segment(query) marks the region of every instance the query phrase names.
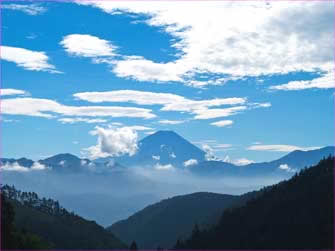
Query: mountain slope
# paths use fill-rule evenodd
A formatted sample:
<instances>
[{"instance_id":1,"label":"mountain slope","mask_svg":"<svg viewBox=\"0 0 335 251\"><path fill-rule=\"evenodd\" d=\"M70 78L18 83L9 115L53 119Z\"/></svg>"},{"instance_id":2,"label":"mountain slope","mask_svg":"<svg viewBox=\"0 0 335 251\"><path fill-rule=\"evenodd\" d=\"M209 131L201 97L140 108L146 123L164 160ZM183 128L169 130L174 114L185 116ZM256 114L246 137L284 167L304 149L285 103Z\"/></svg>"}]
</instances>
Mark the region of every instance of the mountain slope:
<instances>
[{"instance_id":1,"label":"mountain slope","mask_svg":"<svg viewBox=\"0 0 335 251\"><path fill-rule=\"evenodd\" d=\"M135 155L130 157L124 157L116 158L116 161L122 164L127 166L140 165L153 165L158 163L162 165L171 164L175 166L183 166L184 162L190 159L195 159L200 162L205 160L205 152L200 149L186 140L182 137L176 133L172 131L160 131L148 136L141 140L138 144L139 149Z\"/></svg>"},{"instance_id":2,"label":"mountain slope","mask_svg":"<svg viewBox=\"0 0 335 251\"><path fill-rule=\"evenodd\" d=\"M268 162L254 163L243 166L237 166L233 164L220 161L205 161L198 164L194 166L190 169L193 173L201 175L209 175L214 176L218 175L237 176L251 176L255 175L260 176L275 175L279 175L284 177L290 177L296 172L302 169L307 166L315 165L323 158L330 156L334 156L335 147L331 146L314 150L306 151L299 151L301 150L294 151L286 155L279 159L272 161ZM282 165L288 169L281 169L280 166Z\"/></svg>"},{"instance_id":3,"label":"mountain slope","mask_svg":"<svg viewBox=\"0 0 335 251\"><path fill-rule=\"evenodd\" d=\"M172 247L179 236L188 237L191 233L192 228L195 223L206 225L213 223L221 214L224 209L236 205L240 205L247 197L242 198L239 196L202 192L186 195L173 197L147 207L125 220L120 221L107 228L117 236L125 241L129 244L135 240L139 248L152 249L159 247L169 248ZM256 196L250 194L249 197Z\"/></svg>"},{"instance_id":4,"label":"mountain slope","mask_svg":"<svg viewBox=\"0 0 335 251\"><path fill-rule=\"evenodd\" d=\"M0 190L14 207L15 215L15 224L18 229L25 229L30 233L38 235L52 245L56 249L116 249L127 248L124 244L111 233L107 231L102 227L98 225L93 221L86 220L79 216L69 212L60 206L57 202L50 199L39 199L35 193L17 191L14 187L5 186Z\"/></svg>"},{"instance_id":5,"label":"mountain slope","mask_svg":"<svg viewBox=\"0 0 335 251\"><path fill-rule=\"evenodd\" d=\"M318 165L305 169L289 180L267 188L260 196L250 201L244 206L225 211L218 225L208 230L202 231L197 228L193 230L192 237L184 242L178 241L176 248L181 249L287 249L333 249L333 236L334 210L333 206L334 158L329 158L321 161Z\"/></svg>"}]
</instances>

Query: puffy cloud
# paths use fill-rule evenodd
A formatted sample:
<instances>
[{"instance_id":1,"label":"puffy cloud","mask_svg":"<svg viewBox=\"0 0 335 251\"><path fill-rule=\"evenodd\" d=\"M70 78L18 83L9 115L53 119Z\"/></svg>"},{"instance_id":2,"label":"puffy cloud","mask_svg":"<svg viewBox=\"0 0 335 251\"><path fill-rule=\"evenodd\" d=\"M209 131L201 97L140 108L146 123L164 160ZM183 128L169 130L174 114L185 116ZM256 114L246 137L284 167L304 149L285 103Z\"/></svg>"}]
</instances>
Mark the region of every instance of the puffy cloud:
<instances>
[{"instance_id":1,"label":"puffy cloud","mask_svg":"<svg viewBox=\"0 0 335 251\"><path fill-rule=\"evenodd\" d=\"M332 22L334 16L333 9L333 2L295 2L288 5L286 2L200 2L190 3L186 1L171 2L167 1L151 2L103 1L76 1L80 4L91 5L113 15L117 15L125 13L138 14L143 21L143 14L146 18L144 21L147 25L159 28L174 37L171 46L177 50L176 55L177 59L169 62L154 62L139 56L127 57L114 63L113 71L120 77L128 77L142 81L182 81L186 84L199 85L192 77L196 74L218 74L227 77L260 76L271 74L283 74L299 71L315 71L319 69L326 70L329 65L333 63L332 44L333 29ZM201 87L205 83L200 83Z\"/></svg>"},{"instance_id":2,"label":"puffy cloud","mask_svg":"<svg viewBox=\"0 0 335 251\"><path fill-rule=\"evenodd\" d=\"M262 151L282 152L291 152L297 150L306 151L319 149L322 147L302 147L291 145L268 145L256 144L258 145L253 145L247 148L247 150Z\"/></svg>"},{"instance_id":3,"label":"puffy cloud","mask_svg":"<svg viewBox=\"0 0 335 251\"><path fill-rule=\"evenodd\" d=\"M52 73L60 73L60 72L56 70L55 66L52 65L48 63L49 58L48 57L45 52L36 51L32 51L27 49L7 46L2 46L0 47L1 53L1 59L10 62L12 62L23 68L27 70L38 71L46 71Z\"/></svg>"},{"instance_id":4,"label":"puffy cloud","mask_svg":"<svg viewBox=\"0 0 335 251\"><path fill-rule=\"evenodd\" d=\"M138 148L137 144L138 138L137 132L132 129L127 127L117 128L103 128L96 125L95 130L90 132L91 135L95 135L98 137L97 141L97 145L92 146L83 150L88 153L89 157L92 159L108 157L121 156L127 154L131 156L135 154Z\"/></svg>"},{"instance_id":5,"label":"puffy cloud","mask_svg":"<svg viewBox=\"0 0 335 251\"><path fill-rule=\"evenodd\" d=\"M75 56L90 57L98 57L115 56L115 51L117 47L110 43L110 42L91 35L83 34L72 34L64 37L60 43L65 49L68 53Z\"/></svg>"},{"instance_id":6,"label":"puffy cloud","mask_svg":"<svg viewBox=\"0 0 335 251\"><path fill-rule=\"evenodd\" d=\"M61 118L57 120L64 124L72 124L80 122L91 123L105 123L108 121L104 119L96 119L80 118Z\"/></svg>"},{"instance_id":7,"label":"puffy cloud","mask_svg":"<svg viewBox=\"0 0 335 251\"><path fill-rule=\"evenodd\" d=\"M205 157L207 161L220 160L214 155L214 151L212 147L207 144L203 144L202 147L202 148L205 152L206 153Z\"/></svg>"},{"instance_id":8,"label":"puffy cloud","mask_svg":"<svg viewBox=\"0 0 335 251\"><path fill-rule=\"evenodd\" d=\"M281 164L278 168L285 171L290 172L296 172L296 169L294 169L290 167L286 164Z\"/></svg>"},{"instance_id":9,"label":"puffy cloud","mask_svg":"<svg viewBox=\"0 0 335 251\"><path fill-rule=\"evenodd\" d=\"M2 4L0 5L1 9L6 9L20 11L26 13L24 14L33 15L37 15L42 14L48 10L45 7L37 5L38 4Z\"/></svg>"},{"instance_id":10,"label":"puffy cloud","mask_svg":"<svg viewBox=\"0 0 335 251\"><path fill-rule=\"evenodd\" d=\"M154 155L153 154L152 159L156 160L160 160L160 156L156 156Z\"/></svg>"},{"instance_id":11,"label":"puffy cloud","mask_svg":"<svg viewBox=\"0 0 335 251\"><path fill-rule=\"evenodd\" d=\"M39 162L34 162L30 169L33 170L44 170L49 168Z\"/></svg>"},{"instance_id":12,"label":"puffy cloud","mask_svg":"<svg viewBox=\"0 0 335 251\"><path fill-rule=\"evenodd\" d=\"M147 119L156 117L151 113L150 109L131 107L107 106L68 106L60 104L55 101L47 99L31 98L14 98L12 99L3 99L1 103L1 111L3 114L20 115L36 116L40 117L51 118L55 116L51 113L55 113L67 116L82 116L95 117L99 116L118 117L130 117L143 118Z\"/></svg>"},{"instance_id":13,"label":"puffy cloud","mask_svg":"<svg viewBox=\"0 0 335 251\"><path fill-rule=\"evenodd\" d=\"M21 95L28 95L28 93L27 92L23 90L13 89L0 89L0 95L3 96Z\"/></svg>"},{"instance_id":14,"label":"puffy cloud","mask_svg":"<svg viewBox=\"0 0 335 251\"><path fill-rule=\"evenodd\" d=\"M225 127L233 124L233 121L231 120L221 120L223 121L219 121L211 123L211 125L213 125L219 127Z\"/></svg>"},{"instance_id":15,"label":"puffy cloud","mask_svg":"<svg viewBox=\"0 0 335 251\"><path fill-rule=\"evenodd\" d=\"M158 163L156 165L155 163L154 169L158 170L167 171L171 171L175 170L174 166L171 164L162 165Z\"/></svg>"},{"instance_id":16,"label":"puffy cloud","mask_svg":"<svg viewBox=\"0 0 335 251\"><path fill-rule=\"evenodd\" d=\"M186 161L182 164L186 167L193 166L193 165L197 165L198 163L199 162L195 159L190 159Z\"/></svg>"},{"instance_id":17,"label":"puffy cloud","mask_svg":"<svg viewBox=\"0 0 335 251\"><path fill-rule=\"evenodd\" d=\"M319 89L326 89L335 88L334 80L335 82L334 74L331 70L329 72L322 76L311 80L309 81L293 81L289 82L286 84L271 86L270 89L275 90L279 90L290 91L295 90L314 89L312 88Z\"/></svg>"},{"instance_id":18,"label":"puffy cloud","mask_svg":"<svg viewBox=\"0 0 335 251\"><path fill-rule=\"evenodd\" d=\"M172 125L181 124L185 122L184 120L159 120L158 123L165 125Z\"/></svg>"},{"instance_id":19,"label":"puffy cloud","mask_svg":"<svg viewBox=\"0 0 335 251\"><path fill-rule=\"evenodd\" d=\"M30 168L22 166L17 162L10 163L8 162L3 165L1 163L0 170L7 171L25 172L35 171L39 171L48 169L46 166L38 162L34 162L32 166Z\"/></svg>"},{"instance_id":20,"label":"puffy cloud","mask_svg":"<svg viewBox=\"0 0 335 251\"><path fill-rule=\"evenodd\" d=\"M151 82L157 81L161 82L172 81L182 81L181 74L179 73L183 73L179 66L174 63L168 63L164 64L160 63L156 63L150 60L145 59L141 57L127 57L126 59L114 62L115 66L112 71L119 77L130 78L140 81L153 81Z\"/></svg>"}]
</instances>

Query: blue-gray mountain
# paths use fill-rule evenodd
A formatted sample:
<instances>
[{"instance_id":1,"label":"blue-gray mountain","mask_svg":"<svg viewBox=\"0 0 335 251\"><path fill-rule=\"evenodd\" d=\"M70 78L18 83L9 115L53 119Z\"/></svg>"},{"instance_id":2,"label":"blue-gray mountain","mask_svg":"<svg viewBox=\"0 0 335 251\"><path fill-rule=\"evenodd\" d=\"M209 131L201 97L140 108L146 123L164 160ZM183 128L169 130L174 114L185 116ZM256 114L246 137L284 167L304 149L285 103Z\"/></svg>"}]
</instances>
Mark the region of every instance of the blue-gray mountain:
<instances>
[{"instance_id":1,"label":"blue-gray mountain","mask_svg":"<svg viewBox=\"0 0 335 251\"><path fill-rule=\"evenodd\" d=\"M142 139L138 144L138 150L136 154L132 156L125 156L114 158L110 157L95 160L81 159L74 155L70 154L60 154L38 161L42 164L58 172L72 172L93 171L102 173L108 171L122 170L126 167L139 166L153 166L157 164L163 165L170 164L175 167L182 168L185 161L192 159L197 160L198 164L188 168L192 173L200 175L218 175L241 176L258 175L256 176L277 174L287 176L301 169L306 166L317 164L319 160L330 155L334 156L335 147L331 146L315 150L305 151L296 150L286 155L279 159L270 162L254 163L244 166L237 166L233 164L221 161L206 161L206 153L173 131L159 131ZM14 159L5 159L1 159L2 164L17 162L19 165L30 168L34 162L26 158Z\"/></svg>"},{"instance_id":2,"label":"blue-gray mountain","mask_svg":"<svg viewBox=\"0 0 335 251\"><path fill-rule=\"evenodd\" d=\"M116 161L128 167L133 166L154 165L158 163L162 165L171 164L176 167L182 167L184 162L190 159L196 159L199 161L204 161L206 153L176 133L172 131L160 131L148 136L141 140L138 144L138 150L136 154L132 156L125 156L117 158L116 157Z\"/></svg>"}]
</instances>

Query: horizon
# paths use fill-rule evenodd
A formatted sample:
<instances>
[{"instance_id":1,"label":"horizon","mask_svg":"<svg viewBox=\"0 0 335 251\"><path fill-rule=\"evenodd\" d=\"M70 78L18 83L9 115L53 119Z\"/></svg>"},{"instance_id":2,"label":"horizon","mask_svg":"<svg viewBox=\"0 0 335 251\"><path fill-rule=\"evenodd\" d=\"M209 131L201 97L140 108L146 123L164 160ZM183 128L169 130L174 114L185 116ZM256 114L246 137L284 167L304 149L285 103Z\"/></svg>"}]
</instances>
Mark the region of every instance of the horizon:
<instances>
[{"instance_id":1,"label":"horizon","mask_svg":"<svg viewBox=\"0 0 335 251\"><path fill-rule=\"evenodd\" d=\"M82 159L88 159L92 161L96 160L94 159L90 159L85 157L79 156L73 153L69 152L62 152L58 153L55 153L49 156L45 156L44 158L38 159L32 159L25 156L21 156L20 158L14 158L10 156L4 156L0 157L0 159L4 158L5 159L21 159L21 158L25 159L29 159L35 161L43 160L49 158L60 155L66 155L68 154L76 157ZM306 152L311 151L318 150L331 147L335 148L335 145L327 145L329 146L324 146L319 148L313 149L300 149L289 151L291 152L283 153L279 158L271 159L273 160L264 161L249 163L250 164L275 161L288 155L294 152L299 151ZM194 144L187 139L186 139L181 135L172 130L166 130L161 130L157 131L152 134L145 136L138 141L140 141L148 137L160 132L171 132L176 134L181 137L185 140L199 148L200 150L205 151L195 144ZM235 163L230 162L223 159L218 158L212 161L216 161L228 163L239 166ZM108 157L111 158L113 157Z\"/></svg>"}]
</instances>

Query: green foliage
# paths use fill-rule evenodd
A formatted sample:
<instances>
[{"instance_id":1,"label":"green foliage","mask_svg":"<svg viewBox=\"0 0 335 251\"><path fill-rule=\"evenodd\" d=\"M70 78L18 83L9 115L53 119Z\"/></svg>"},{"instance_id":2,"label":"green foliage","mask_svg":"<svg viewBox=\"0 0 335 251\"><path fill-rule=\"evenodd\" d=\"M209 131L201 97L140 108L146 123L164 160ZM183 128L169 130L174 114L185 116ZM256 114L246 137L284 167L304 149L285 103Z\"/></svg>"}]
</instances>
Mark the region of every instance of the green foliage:
<instances>
[{"instance_id":1,"label":"green foliage","mask_svg":"<svg viewBox=\"0 0 335 251\"><path fill-rule=\"evenodd\" d=\"M245 206L226 210L223 214L219 223L214 227L209 230L204 230L200 231L196 225L191 238L183 242L179 240L176 244L176 249L333 249L333 221L334 223L333 206L333 180L334 158L329 158L321 160L319 164L310 168L305 168L289 180L264 189L262 195L249 201Z\"/></svg>"},{"instance_id":2,"label":"green foliage","mask_svg":"<svg viewBox=\"0 0 335 251\"><path fill-rule=\"evenodd\" d=\"M40 199L36 194L18 191L14 187L4 186L2 190L3 197L9 197L10 206L15 212L15 217L7 217L13 226L13 222L18 229L24 229L28 230L14 233L14 239L17 246L8 246L9 249L15 248L18 249L43 249L47 248L64 249L122 249L127 247L111 233L107 231L93 221L89 221L61 207L58 202L53 200L44 198ZM7 222L4 227L10 228ZM6 212L8 215L11 211L7 209ZM8 238L13 235L8 235Z\"/></svg>"},{"instance_id":3,"label":"green foliage","mask_svg":"<svg viewBox=\"0 0 335 251\"><path fill-rule=\"evenodd\" d=\"M13 206L7 201L6 197L1 194L1 221L2 219L1 226L1 249L47 249L51 247L51 245L42 239L38 236L30 233L28 233L24 230L18 231L15 226L14 223L15 214Z\"/></svg>"}]
</instances>

